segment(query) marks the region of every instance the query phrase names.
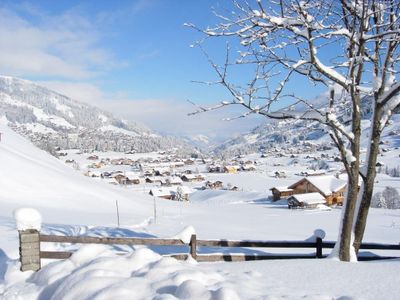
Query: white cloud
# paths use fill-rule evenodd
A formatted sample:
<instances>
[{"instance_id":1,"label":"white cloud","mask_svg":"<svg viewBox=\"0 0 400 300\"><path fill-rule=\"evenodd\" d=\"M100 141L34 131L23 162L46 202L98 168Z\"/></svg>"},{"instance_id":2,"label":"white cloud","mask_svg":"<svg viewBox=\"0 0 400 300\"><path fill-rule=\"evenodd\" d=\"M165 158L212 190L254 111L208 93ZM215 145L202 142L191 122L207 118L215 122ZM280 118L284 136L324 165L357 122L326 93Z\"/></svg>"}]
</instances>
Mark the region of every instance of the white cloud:
<instances>
[{"instance_id":1,"label":"white cloud","mask_svg":"<svg viewBox=\"0 0 400 300\"><path fill-rule=\"evenodd\" d=\"M125 65L125 63L117 61L111 53L97 45L102 35L97 32L87 19L72 10L56 16L39 15L38 11L34 14L38 20L34 23L23 18L7 8L0 8L0 14L0 68L0 72L7 75L26 76L55 76L63 78L78 79L89 78L111 68Z\"/></svg>"}]
</instances>

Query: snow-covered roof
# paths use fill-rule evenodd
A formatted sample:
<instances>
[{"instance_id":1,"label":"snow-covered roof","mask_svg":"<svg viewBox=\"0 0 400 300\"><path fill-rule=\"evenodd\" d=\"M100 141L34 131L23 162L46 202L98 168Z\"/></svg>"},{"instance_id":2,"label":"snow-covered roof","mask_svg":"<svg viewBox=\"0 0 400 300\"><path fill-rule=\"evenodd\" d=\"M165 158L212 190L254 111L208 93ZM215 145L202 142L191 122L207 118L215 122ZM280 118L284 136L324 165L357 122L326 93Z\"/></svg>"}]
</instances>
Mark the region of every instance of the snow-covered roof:
<instances>
[{"instance_id":1,"label":"snow-covered roof","mask_svg":"<svg viewBox=\"0 0 400 300\"><path fill-rule=\"evenodd\" d=\"M182 183L182 181L180 177L178 177L174 176L176 177L171 177L168 179L170 183Z\"/></svg>"},{"instance_id":2,"label":"snow-covered roof","mask_svg":"<svg viewBox=\"0 0 400 300\"><path fill-rule=\"evenodd\" d=\"M326 203L326 201L324 197L319 193L307 193L303 194L297 194L293 195L288 199L293 198L300 202L308 204L321 204Z\"/></svg>"},{"instance_id":3,"label":"snow-covered roof","mask_svg":"<svg viewBox=\"0 0 400 300\"><path fill-rule=\"evenodd\" d=\"M281 186L277 186L279 187L275 187L271 188L271 190L274 189L278 190L280 192L287 192L292 191L294 190L287 187Z\"/></svg>"},{"instance_id":4,"label":"snow-covered roof","mask_svg":"<svg viewBox=\"0 0 400 300\"><path fill-rule=\"evenodd\" d=\"M157 197L166 196L170 196L172 194L170 189L168 188L159 188L155 189L151 189L150 192L153 196Z\"/></svg>"},{"instance_id":5,"label":"snow-covered roof","mask_svg":"<svg viewBox=\"0 0 400 300\"><path fill-rule=\"evenodd\" d=\"M151 191L150 191L152 195L157 197L173 195L177 193L177 189L180 188L183 194L190 194L194 192L194 191L191 187L185 186L182 186L178 187L173 187L159 188L151 189Z\"/></svg>"},{"instance_id":6,"label":"snow-covered roof","mask_svg":"<svg viewBox=\"0 0 400 300\"><path fill-rule=\"evenodd\" d=\"M202 174L185 174L183 175L182 176L182 177L186 177L188 179L193 179L202 178L206 177Z\"/></svg>"},{"instance_id":7,"label":"snow-covered roof","mask_svg":"<svg viewBox=\"0 0 400 300\"><path fill-rule=\"evenodd\" d=\"M307 181L313 185L319 190L326 196L330 195L334 192L336 192L345 187L347 183L347 181L340 179L339 179L332 175L325 175L321 176L310 176L302 179L301 181L306 180ZM300 181L299 181L294 184L293 184L288 188L294 188Z\"/></svg>"},{"instance_id":8,"label":"snow-covered roof","mask_svg":"<svg viewBox=\"0 0 400 300\"><path fill-rule=\"evenodd\" d=\"M325 175L327 176L311 176L306 178L309 182L319 189L322 192L326 195L329 195L345 187L347 183L346 181L339 179L334 176L330 175Z\"/></svg>"}]
</instances>

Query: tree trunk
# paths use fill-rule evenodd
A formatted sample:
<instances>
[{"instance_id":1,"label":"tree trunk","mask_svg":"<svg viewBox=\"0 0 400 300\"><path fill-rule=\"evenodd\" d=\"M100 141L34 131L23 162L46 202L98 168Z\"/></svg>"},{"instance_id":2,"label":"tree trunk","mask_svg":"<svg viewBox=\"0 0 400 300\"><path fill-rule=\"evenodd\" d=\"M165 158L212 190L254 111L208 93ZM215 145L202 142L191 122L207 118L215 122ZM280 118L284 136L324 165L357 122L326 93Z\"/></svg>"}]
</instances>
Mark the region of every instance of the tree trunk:
<instances>
[{"instance_id":1,"label":"tree trunk","mask_svg":"<svg viewBox=\"0 0 400 300\"><path fill-rule=\"evenodd\" d=\"M360 107L361 101L359 93L351 86L352 103L353 107L352 116L352 132L354 136L353 140L351 142L351 152L354 161L349 161L348 153L343 159L345 160L348 167L346 168L348 175L348 183L346 201L342 218L339 238L338 254L340 261L349 261L352 259L353 225L355 215L358 193L358 185L360 161L360 151L361 129L361 118Z\"/></svg>"},{"instance_id":2,"label":"tree trunk","mask_svg":"<svg viewBox=\"0 0 400 300\"><path fill-rule=\"evenodd\" d=\"M345 210L342 217L342 221L340 234L338 242L339 243L338 250L339 259L342 261L351 261L351 249L354 215L356 204L358 192L358 173L352 172L352 174L349 174L347 192L346 203L344 208Z\"/></svg>"},{"instance_id":3,"label":"tree trunk","mask_svg":"<svg viewBox=\"0 0 400 300\"><path fill-rule=\"evenodd\" d=\"M371 131L369 150L367 153L366 162L367 163L365 176L364 181L364 187L362 192L361 199L355 222L354 229L355 238L353 244L357 254L363 238L367 221L367 218L371 201L373 192L374 183L376 175L376 167L377 159L379 152L379 146L381 131L381 123L382 111L379 106L375 105L374 114L373 119L371 125Z\"/></svg>"}]
</instances>

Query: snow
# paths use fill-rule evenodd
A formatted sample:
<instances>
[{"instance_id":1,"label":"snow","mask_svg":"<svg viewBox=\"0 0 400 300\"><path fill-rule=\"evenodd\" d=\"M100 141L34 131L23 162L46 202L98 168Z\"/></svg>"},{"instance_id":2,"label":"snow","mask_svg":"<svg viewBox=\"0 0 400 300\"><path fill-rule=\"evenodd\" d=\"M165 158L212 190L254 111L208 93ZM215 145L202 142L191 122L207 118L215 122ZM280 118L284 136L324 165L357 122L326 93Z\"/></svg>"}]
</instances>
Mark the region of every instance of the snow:
<instances>
[{"instance_id":1,"label":"snow","mask_svg":"<svg viewBox=\"0 0 400 300\"><path fill-rule=\"evenodd\" d=\"M247 142L247 143L252 144L256 143L258 139L259 135L260 134L252 134L254 135L249 135L245 136L245 138Z\"/></svg>"},{"instance_id":2,"label":"snow","mask_svg":"<svg viewBox=\"0 0 400 300\"><path fill-rule=\"evenodd\" d=\"M24 102L13 99L8 95L2 92L0 92L0 94L1 98L4 103L10 104L15 106L26 107L32 110L33 113L37 118L39 120L51 123L58 126L68 128L75 128L75 126L71 125L69 122L62 118L54 115L50 115L45 113L42 109L38 108Z\"/></svg>"},{"instance_id":3,"label":"snow","mask_svg":"<svg viewBox=\"0 0 400 300\"><path fill-rule=\"evenodd\" d=\"M400 291L400 280L397 275L400 265L400 260L369 262L350 264L327 259L311 260L287 260L244 262L193 263L193 260L179 261L160 254L177 253L177 248L87 245L41 243L43 251L76 251L68 260L42 260L42 270L35 272L20 272L19 267L18 233L11 212L22 207L34 207L43 217L41 232L46 234L125 237L179 237L187 242L195 228L198 239L265 240L304 240L325 234L324 240L336 240L341 209L334 207L331 211L313 210L288 210L287 204L268 201L269 187L286 186L301 178L295 175L299 167L281 166L289 178L272 178L267 175L278 160L274 158L265 158L265 165L256 165L264 171L233 174L206 174L212 179L239 186L240 191L208 190L196 190L194 185L189 203L164 200L156 201L158 218L154 219L153 198L143 191L112 186L101 181L84 177L22 138L1 124L0 132L4 133L0 148L0 299L7 299L340 299L396 299ZM400 225L400 210L371 209L364 241L397 244ZM285 249L210 249L201 247L197 250L203 255L217 252L230 253L234 251L264 253L280 253ZM400 187L400 180L379 173L377 189L381 189L388 185ZM118 200L121 225L116 227L115 200ZM287 249L288 253L310 253L310 249ZM384 160L393 161L395 153L388 153ZM188 253L187 246L183 246L182 253ZM385 254L399 256L397 251ZM287 162L290 158L282 158L281 163Z\"/></svg>"},{"instance_id":4,"label":"snow","mask_svg":"<svg viewBox=\"0 0 400 300\"><path fill-rule=\"evenodd\" d=\"M40 231L42 218L40 214L36 209L30 208L19 208L14 211L14 216L16 223L17 228L20 232L21 231L29 229L34 229Z\"/></svg>"},{"instance_id":5,"label":"snow","mask_svg":"<svg viewBox=\"0 0 400 300\"><path fill-rule=\"evenodd\" d=\"M190 226L186 226L181 232L174 236L174 239L179 239L186 244L189 244L191 239L191 236L196 234L196 232L193 226L189 225Z\"/></svg>"},{"instance_id":6,"label":"snow","mask_svg":"<svg viewBox=\"0 0 400 300\"><path fill-rule=\"evenodd\" d=\"M29 123L27 124L25 124L25 126L27 130L31 130L33 132L42 133L46 134L47 133L55 133L57 132L53 129L49 127L47 127L39 123L32 123L34 124Z\"/></svg>"},{"instance_id":7,"label":"snow","mask_svg":"<svg viewBox=\"0 0 400 300\"><path fill-rule=\"evenodd\" d=\"M134 132L121 128L117 127L113 125L105 125L107 126L103 126L99 129L102 131L112 131L124 134L131 136L138 136L138 134Z\"/></svg>"},{"instance_id":8,"label":"snow","mask_svg":"<svg viewBox=\"0 0 400 300\"><path fill-rule=\"evenodd\" d=\"M58 110L69 116L71 118L75 117L74 116L72 112L70 107L66 105L60 103L60 102L57 98L54 98L50 99L50 101L55 104L57 110Z\"/></svg>"},{"instance_id":9,"label":"snow","mask_svg":"<svg viewBox=\"0 0 400 300\"><path fill-rule=\"evenodd\" d=\"M85 245L69 259L46 265L29 279L29 283L23 280L12 283L9 279L17 267L14 263L5 274L6 289L3 294L3 299L156 299L269 299L397 299L400 281L396 275L400 266L400 261L371 262L356 264L343 263L332 260L286 260L233 263L192 264L188 262L180 262L170 258L164 258L148 249L141 248L129 254L118 256L109 251L103 246L91 246ZM377 284L383 277L385 281L384 285Z\"/></svg>"}]
</instances>

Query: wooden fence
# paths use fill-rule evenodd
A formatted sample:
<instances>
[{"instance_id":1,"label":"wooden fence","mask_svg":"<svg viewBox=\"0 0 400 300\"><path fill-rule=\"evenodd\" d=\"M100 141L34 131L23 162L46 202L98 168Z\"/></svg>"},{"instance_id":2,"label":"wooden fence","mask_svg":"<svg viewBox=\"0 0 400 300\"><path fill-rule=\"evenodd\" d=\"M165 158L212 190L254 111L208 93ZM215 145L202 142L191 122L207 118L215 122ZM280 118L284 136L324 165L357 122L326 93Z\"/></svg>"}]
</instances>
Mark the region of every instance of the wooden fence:
<instances>
[{"instance_id":1,"label":"wooden fence","mask_svg":"<svg viewBox=\"0 0 400 300\"><path fill-rule=\"evenodd\" d=\"M233 261L245 261L275 259L301 259L322 258L327 256L323 254L323 249L330 249L334 247L335 242L325 242L320 238L317 237L315 242L301 241L242 241L220 240L198 240L196 235L192 235L189 244L185 244L181 239L137 238L92 237L88 236L68 236L46 235L41 234L36 230L30 229L23 231L19 231L20 243L20 251L21 271L33 270L36 271L41 268L41 259L68 259L74 252L48 251L41 251L40 243L47 243L97 244L120 245L172 246L184 246L189 247L189 253L175 254L169 256L182 260L187 259L189 255L194 259L200 262ZM238 248L275 248L316 249L312 253L306 254L266 254L198 254L198 247L217 248L223 247ZM361 245L360 249L379 250L400 250L400 244L396 245L365 243ZM359 256L359 260L391 259L399 257L375 256Z\"/></svg>"}]
</instances>

